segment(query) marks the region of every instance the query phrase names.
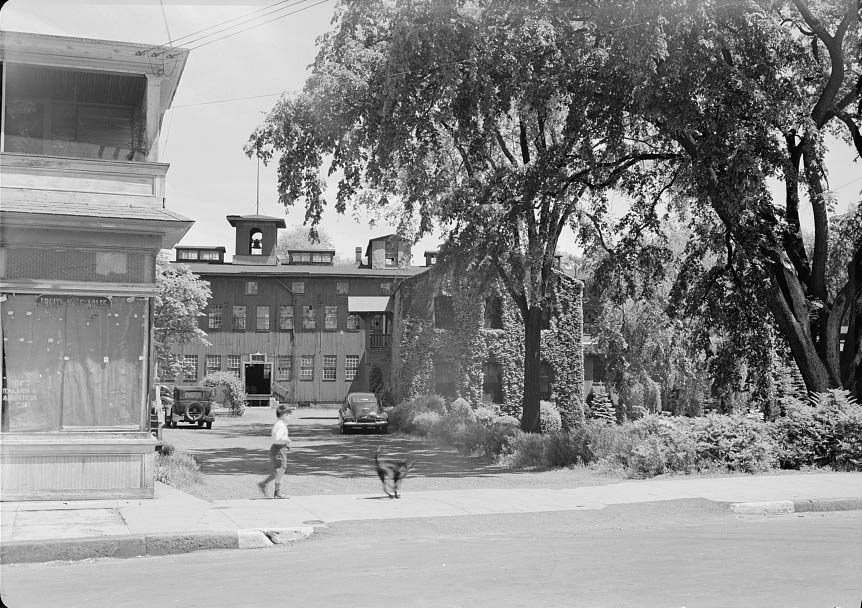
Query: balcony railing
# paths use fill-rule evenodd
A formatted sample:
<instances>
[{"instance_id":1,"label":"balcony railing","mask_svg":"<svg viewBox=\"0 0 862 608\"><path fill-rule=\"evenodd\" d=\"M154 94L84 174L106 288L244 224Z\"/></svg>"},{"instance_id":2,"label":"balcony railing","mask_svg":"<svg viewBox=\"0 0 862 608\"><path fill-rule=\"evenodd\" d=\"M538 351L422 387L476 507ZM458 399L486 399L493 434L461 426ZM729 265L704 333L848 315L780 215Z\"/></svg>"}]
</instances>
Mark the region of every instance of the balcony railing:
<instances>
[{"instance_id":1,"label":"balcony railing","mask_svg":"<svg viewBox=\"0 0 862 608\"><path fill-rule=\"evenodd\" d=\"M391 335L385 334L370 334L370 349L387 349L391 347Z\"/></svg>"}]
</instances>

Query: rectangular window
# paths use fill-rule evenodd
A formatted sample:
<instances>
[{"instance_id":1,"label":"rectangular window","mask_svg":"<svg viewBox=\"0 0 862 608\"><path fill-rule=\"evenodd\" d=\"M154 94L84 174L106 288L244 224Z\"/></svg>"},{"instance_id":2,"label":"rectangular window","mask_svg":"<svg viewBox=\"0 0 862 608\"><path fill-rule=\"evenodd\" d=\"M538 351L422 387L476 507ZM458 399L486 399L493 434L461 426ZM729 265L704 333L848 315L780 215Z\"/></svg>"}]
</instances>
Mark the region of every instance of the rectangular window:
<instances>
[{"instance_id":1,"label":"rectangular window","mask_svg":"<svg viewBox=\"0 0 862 608\"><path fill-rule=\"evenodd\" d=\"M316 328L316 322L314 308L313 306L303 306L303 329L309 330L310 329L312 330Z\"/></svg>"},{"instance_id":2,"label":"rectangular window","mask_svg":"<svg viewBox=\"0 0 862 608\"><path fill-rule=\"evenodd\" d=\"M220 261L219 251L200 251L200 260L209 261Z\"/></svg>"},{"instance_id":3,"label":"rectangular window","mask_svg":"<svg viewBox=\"0 0 862 608\"><path fill-rule=\"evenodd\" d=\"M292 305L280 305L279 310L279 329L283 331L294 329L294 309Z\"/></svg>"},{"instance_id":4,"label":"rectangular window","mask_svg":"<svg viewBox=\"0 0 862 608\"><path fill-rule=\"evenodd\" d=\"M311 257L310 253L306 252L295 252L290 255L292 263L297 264L308 263L311 261Z\"/></svg>"},{"instance_id":5,"label":"rectangular window","mask_svg":"<svg viewBox=\"0 0 862 608\"><path fill-rule=\"evenodd\" d=\"M397 265L397 261L395 257L393 256L386 256L385 261L385 266L389 267L393 267Z\"/></svg>"},{"instance_id":6,"label":"rectangular window","mask_svg":"<svg viewBox=\"0 0 862 608\"><path fill-rule=\"evenodd\" d=\"M318 252L312 254L312 262L317 263L327 263L331 262L331 254L327 253L316 253Z\"/></svg>"},{"instance_id":7,"label":"rectangular window","mask_svg":"<svg viewBox=\"0 0 862 608\"><path fill-rule=\"evenodd\" d=\"M292 368L293 360L292 356L286 356L278 355L278 362L277 381L288 382L292 380Z\"/></svg>"},{"instance_id":8,"label":"rectangular window","mask_svg":"<svg viewBox=\"0 0 862 608\"><path fill-rule=\"evenodd\" d=\"M257 281L245 281L245 295L257 295L259 287Z\"/></svg>"},{"instance_id":9,"label":"rectangular window","mask_svg":"<svg viewBox=\"0 0 862 608\"><path fill-rule=\"evenodd\" d=\"M336 380L337 355L323 355L323 380L328 381L332 381Z\"/></svg>"},{"instance_id":10,"label":"rectangular window","mask_svg":"<svg viewBox=\"0 0 862 608\"><path fill-rule=\"evenodd\" d=\"M206 355L205 368L205 375L221 371L221 355Z\"/></svg>"},{"instance_id":11,"label":"rectangular window","mask_svg":"<svg viewBox=\"0 0 862 608\"><path fill-rule=\"evenodd\" d=\"M355 314L348 314L347 319L347 324L346 329L350 331L358 331L360 328L360 316Z\"/></svg>"},{"instance_id":12,"label":"rectangular window","mask_svg":"<svg viewBox=\"0 0 862 608\"><path fill-rule=\"evenodd\" d=\"M390 282L384 282L380 283L380 295L391 295L392 283Z\"/></svg>"},{"instance_id":13,"label":"rectangular window","mask_svg":"<svg viewBox=\"0 0 862 608\"><path fill-rule=\"evenodd\" d=\"M270 310L269 306L256 306L256 331L269 331L270 327Z\"/></svg>"},{"instance_id":14,"label":"rectangular window","mask_svg":"<svg viewBox=\"0 0 862 608\"><path fill-rule=\"evenodd\" d=\"M333 331L338 329L338 306L325 306L324 309L325 316L324 319L324 329L329 331Z\"/></svg>"},{"instance_id":15,"label":"rectangular window","mask_svg":"<svg viewBox=\"0 0 862 608\"><path fill-rule=\"evenodd\" d=\"M345 358L345 380L350 381L354 380L358 376L359 360L360 359L358 355L347 355Z\"/></svg>"},{"instance_id":16,"label":"rectangular window","mask_svg":"<svg viewBox=\"0 0 862 608\"><path fill-rule=\"evenodd\" d=\"M246 330L246 306L242 305L243 306L233 306L233 329L236 330L242 331Z\"/></svg>"},{"instance_id":17,"label":"rectangular window","mask_svg":"<svg viewBox=\"0 0 862 608\"><path fill-rule=\"evenodd\" d=\"M183 382L196 382L198 379L198 355L183 355Z\"/></svg>"},{"instance_id":18,"label":"rectangular window","mask_svg":"<svg viewBox=\"0 0 862 608\"><path fill-rule=\"evenodd\" d=\"M434 298L434 327L440 329L454 329L454 313L452 299L450 296L439 296Z\"/></svg>"},{"instance_id":19,"label":"rectangular window","mask_svg":"<svg viewBox=\"0 0 862 608\"><path fill-rule=\"evenodd\" d=\"M295 294L305 294L305 282L292 282L291 287L291 292Z\"/></svg>"},{"instance_id":20,"label":"rectangular window","mask_svg":"<svg viewBox=\"0 0 862 608\"><path fill-rule=\"evenodd\" d=\"M222 325L222 306L218 305L209 307L208 314L208 329L221 329Z\"/></svg>"},{"instance_id":21,"label":"rectangular window","mask_svg":"<svg viewBox=\"0 0 862 608\"><path fill-rule=\"evenodd\" d=\"M194 261L198 260L198 251L194 250L179 250L178 252L177 259L183 261Z\"/></svg>"},{"instance_id":22,"label":"rectangular window","mask_svg":"<svg viewBox=\"0 0 862 608\"><path fill-rule=\"evenodd\" d=\"M312 355L310 356L301 356L300 365L300 380L314 380L314 356Z\"/></svg>"},{"instance_id":23,"label":"rectangular window","mask_svg":"<svg viewBox=\"0 0 862 608\"><path fill-rule=\"evenodd\" d=\"M336 295L348 295L350 290L350 283L346 281L339 281L336 285Z\"/></svg>"},{"instance_id":24,"label":"rectangular window","mask_svg":"<svg viewBox=\"0 0 862 608\"><path fill-rule=\"evenodd\" d=\"M108 298L96 296L41 296L5 293L2 308L3 385L2 430L6 432L58 431L75 427L110 427L141 431L141 404L145 394L145 377L148 337L148 304L146 298ZM159 370L164 380L169 376L169 368L162 363Z\"/></svg>"},{"instance_id":25,"label":"rectangular window","mask_svg":"<svg viewBox=\"0 0 862 608\"><path fill-rule=\"evenodd\" d=\"M238 379L241 375L240 369L241 365L241 355L227 355L227 371L234 374Z\"/></svg>"}]
</instances>

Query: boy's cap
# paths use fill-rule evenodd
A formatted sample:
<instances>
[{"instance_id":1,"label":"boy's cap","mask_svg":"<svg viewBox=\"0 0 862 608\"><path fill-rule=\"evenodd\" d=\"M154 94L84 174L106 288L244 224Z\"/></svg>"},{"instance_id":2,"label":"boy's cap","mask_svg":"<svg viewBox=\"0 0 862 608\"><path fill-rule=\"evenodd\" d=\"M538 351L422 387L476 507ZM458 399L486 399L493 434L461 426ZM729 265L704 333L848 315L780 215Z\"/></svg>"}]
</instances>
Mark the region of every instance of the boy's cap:
<instances>
[{"instance_id":1,"label":"boy's cap","mask_svg":"<svg viewBox=\"0 0 862 608\"><path fill-rule=\"evenodd\" d=\"M282 404L283 405L279 405L276 411L277 416L280 417L286 414L292 413L294 409L286 405Z\"/></svg>"}]
</instances>

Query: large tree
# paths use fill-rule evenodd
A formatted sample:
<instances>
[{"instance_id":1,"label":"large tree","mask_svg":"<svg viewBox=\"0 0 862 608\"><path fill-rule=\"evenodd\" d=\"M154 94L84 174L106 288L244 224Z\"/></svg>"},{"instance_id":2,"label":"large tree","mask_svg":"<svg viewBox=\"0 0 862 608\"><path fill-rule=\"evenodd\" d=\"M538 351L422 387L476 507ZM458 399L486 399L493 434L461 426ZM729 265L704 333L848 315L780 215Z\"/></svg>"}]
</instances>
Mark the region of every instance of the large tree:
<instances>
[{"instance_id":1,"label":"large tree","mask_svg":"<svg viewBox=\"0 0 862 608\"><path fill-rule=\"evenodd\" d=\"M860 4L858 0L744 2L665 0L655 3L603 3L592 17L606 33L601 47L614 60L614 77L625 80L632 92L632 112L653 130L654 144L681 155L672 173L678 204L685 204L699 239L690 245L677 290L692 305L716 303L715 293L734 294L722 304L726 310L760 310L770 315L812 392L839 386L862 391L860 340L862 303L862 242L857 209L839 224L845 239L830 238L830 217L834 212L825 151L835 137L862 155L859 125L862 112L862 53L860 47ZM802 237L802 207L808 204L813 220L814 242L808 247ZM751 313L734 316L736 328L754 336ZM783 196L774 197L770 182L783 184Z\"/></svg>"},{"instance_id":2,"label":"large tree","mask_svg":"<svg viewBox=\"0 0 862 608\"><path fill-rule=\"evenodd\" d=\"M268 162L278 153L279 198L286 206L303 199L308 222L317 224L327 203L321 168L328 163L328 176L337 175L336 210L343 213L351 202L395 209L406 231L413 225L417 238L439 224L445 234L444 258L466 260L474 268L492 266L520 312L524 325L525 358L522 429L539 431L540 342L543 313L548 310L554 278L554 257L562 230L587 200L603 206L601 194L640 161L664 159L628 120L627 105L632 101L624 82L607 73L607 54L595 50L602 34L589 22L591 2L506 0L494 3L451 0L378 1L354 0L338 5L331 32L325 35L302 96L280 100L248 142L246 151Z\"/></svg>"}]
</instances>

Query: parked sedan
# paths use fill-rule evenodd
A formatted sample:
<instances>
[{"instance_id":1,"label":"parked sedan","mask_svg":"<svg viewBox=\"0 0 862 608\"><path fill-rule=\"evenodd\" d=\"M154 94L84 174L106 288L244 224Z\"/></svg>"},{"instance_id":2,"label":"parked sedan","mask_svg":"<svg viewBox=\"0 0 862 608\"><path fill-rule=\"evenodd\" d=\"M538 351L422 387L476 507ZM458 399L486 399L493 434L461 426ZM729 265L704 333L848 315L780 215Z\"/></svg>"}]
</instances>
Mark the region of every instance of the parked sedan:
<instances>
[{"instance_id":1,"label":"parked sedan","mask_svg":"<svg viewBox=\"0 0 862 608\"><path fill-rule=\"evenodd\" d=\"M388 412L384 411L375 394L371 393L349 393L346 398L344 404L339 410L339 421L341 433L346 434L348 430L363 429L375 430L382 433L388 432Z\"/></svg>"},{"instance_id":2,"label":"parked sedan","mask_svg":"<svg viewBox=\"0 0 862 608\"><path fill-rule=\"evenodd\" d=\"M177 422L183 421L210 429L215 418L214 414L215 404L213 400L214 389L210 387L196 386L179 386L174 388L173 398L170 409L166 408L166 424L176 429Z\"/></svg>"}]
</instances>

